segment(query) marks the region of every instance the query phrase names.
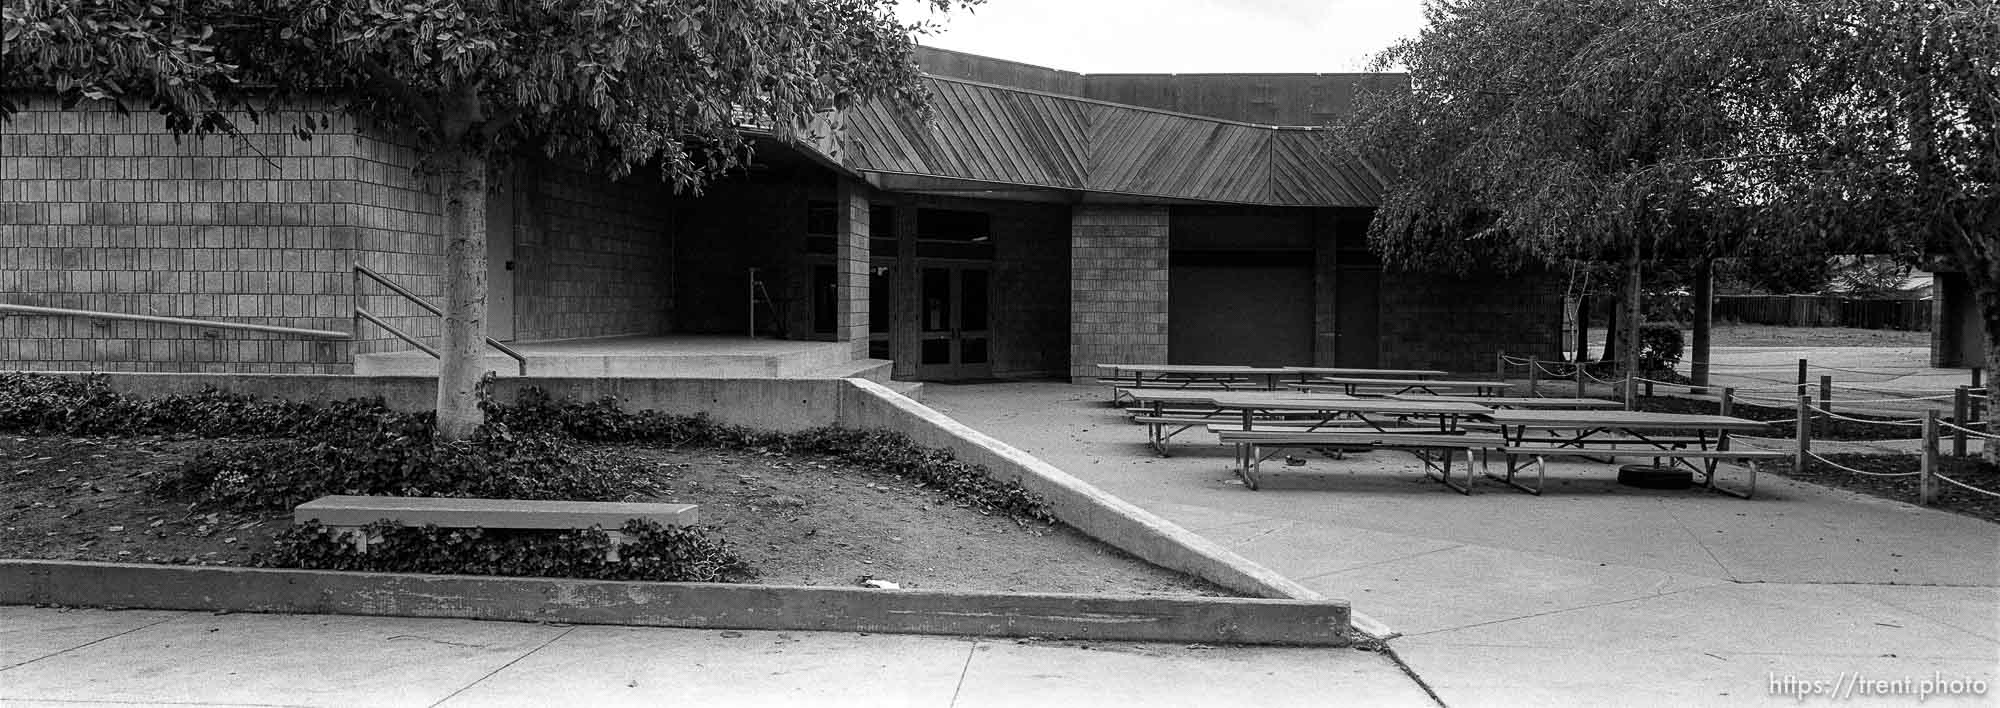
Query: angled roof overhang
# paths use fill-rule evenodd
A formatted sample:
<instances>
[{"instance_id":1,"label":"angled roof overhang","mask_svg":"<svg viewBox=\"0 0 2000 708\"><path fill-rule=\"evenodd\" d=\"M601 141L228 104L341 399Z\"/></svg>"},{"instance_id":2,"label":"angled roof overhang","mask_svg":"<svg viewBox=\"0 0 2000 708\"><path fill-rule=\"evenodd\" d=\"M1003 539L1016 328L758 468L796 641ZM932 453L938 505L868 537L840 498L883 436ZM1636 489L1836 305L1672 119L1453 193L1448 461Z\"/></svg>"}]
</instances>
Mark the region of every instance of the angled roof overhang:
<instances>
[{"instance_id":1,"label":"angled roof overhang","mask_svg":"<svg viewBox=\"0 0 2000 708\"><path fill-rule=\"evenodd\" d=\"M1318 129L1264 126L957 79L926 77L936 118L928 123L888 103L876 101L844 112L838 119L838 140L817 147L879 188L1016 199L1353 207L1375 206L1382 189L1381 177L1361 160L1336 152Z\"/></svg>"}]
</instances>

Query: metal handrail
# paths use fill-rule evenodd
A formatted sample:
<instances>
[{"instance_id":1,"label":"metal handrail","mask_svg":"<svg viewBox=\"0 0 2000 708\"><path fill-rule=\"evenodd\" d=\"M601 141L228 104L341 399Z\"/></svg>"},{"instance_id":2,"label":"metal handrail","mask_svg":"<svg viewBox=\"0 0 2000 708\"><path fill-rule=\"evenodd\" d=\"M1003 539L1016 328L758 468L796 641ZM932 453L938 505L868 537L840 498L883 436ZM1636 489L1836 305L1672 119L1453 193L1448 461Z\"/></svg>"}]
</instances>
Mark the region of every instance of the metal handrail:
<instances>
[{"instance_id":1,"label":"metal handrail","mask_svg":"<svg viewBox=\"0 0 2000 708\"><path fill-rule=\"evenodd\" d=\"M33 315L66 316L153 323L219 329L249 331L319 339L345 340L354 338L352 334L345 332L196 319L61 308L8 304L0 304L0 312L11 312Z\"/></svg>"},{"instance_id":2,"label":"metal handrail","mask_svg":"<svg viewBox=\"0 0 2000 708\"><path fill-rule=\"evenodd\" d=\"M360 279L363 275L438 317L446 316L443 311L405 288L366 267L357 264L352 267L356 276L353 291L354 302L355 330L358 335L362 319L375 324L403 341L438 359L443 358L439 352L364 310L359 304L360 292ZM505 344L488 337L483 342L518 362L519 376L527 377L527 361L524 356Z\"/></svg>"}]
</instances>

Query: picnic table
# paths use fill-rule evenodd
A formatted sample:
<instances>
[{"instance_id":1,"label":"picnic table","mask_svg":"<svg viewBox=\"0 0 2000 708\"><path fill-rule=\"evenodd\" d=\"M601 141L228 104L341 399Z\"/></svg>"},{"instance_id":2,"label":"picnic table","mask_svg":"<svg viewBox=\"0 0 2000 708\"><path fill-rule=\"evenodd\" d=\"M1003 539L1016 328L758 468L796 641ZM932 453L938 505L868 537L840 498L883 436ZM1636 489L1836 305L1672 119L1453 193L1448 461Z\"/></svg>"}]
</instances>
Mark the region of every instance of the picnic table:
<instances>
[{"instance_id":1,"label":"picnic table","mask_svg":"<svg viewBox=\"0 0 2000 708\"><path fill-rule=\"evenodd\" d=\"M1238 411L1243 430L1254 430L1257 416L1283 412L1314 414L1325 422L1344 417L1355 420L1378 431L1387 431L1377 419L1391 417L1403 420L1417 418L1435 421L1438 432L1448 433L1457 431L1460 419L1492 412L1491 408L1473 403L1412 401L1383 398L1365 398L1318 396L1249 396L1218 394L1211 400L1218 409Z\"/></svg>"},{"instance_id":2,"label":"picnic table","mask_svg":"<svg viewBox=\"0 0 2000 708\"><path fill-rule=\"evenodd\" d=\"M1148 364L1096 364L1097 368L1107 371L1109 375L1099 380L1113 386L1112 402L1117 404L1126 389L1150 388L1244 390L1256 389L1275 390L1281 377L1298 376L1297 372L1275 367L1262 367L1226 365Z\"/></svg>"},{"instance_id":3,"label":"picnic table","mask_svg":"<svg viewBox=\"0 0 2000 708\"><path fill-rule=\"evenodd\" d=\"M1703 475L1705 488L1748 499L1754 493L1758 461L1785 457L1785 453L1757 450L1730 450L1730 433L1766 430L1769 424L1730 416L1594 410L1537 410L1501 408L1480 415L1478 419L1498 426L1505 445L1500 449L1506 457L1506 476L1488 475L1518 489L1540 495L1546 476L1546 455L1588 455L1593 451L1609 456L1637 456L1671 460ZM1749 491L1739 492L1716 486L1717 463L1727 459L1745 460L1750 466ZM1518 457L1533 456L1538 469L1534 488L1517 481Z\"/></svg>"},{"instance_id":4,"label":"picnic table","mask_svg":"<svg viewBox=\"0 0 2000 708\"><path fill-rule=\"evenodd\" d=\"M1287 448L1358 448L1372 450L1398 450L1412 453L1424 464L1426 477L1438 480L1451 489L1469 495L1474 474L1472 451L1499 447L1501 440L1495 435L1424 433L1403 433L1389 434L1360 430L1328 431L1248 430L1210 426L1222 442L1236 447L1237 473L1247 488L1255 492L1260 486L1259 472L1262 462ZM1451 474L1454 458L1464 455L1466 473L1464 483L1455 483Z\"/></svg>"},{"instance_id":5,"label":"picnic table","mask_svg":"<svg viewBox=\"0 0 2000 708\"><path fill-rule=\"evenodd\" d=\"M1323 377L1312 381L1293 384L1294 388L1306 390L1338 389L1347 394L1354 395L1366 389L1395 389L1386 392L1391 395L1417 393L1441 395L1447 392L1469 392L1477 396L1498 396L1511 387L1510 383L1498 381L1377 378L1362 377Z\"/></svg>"},{"instance_id":6,"label":"picnic table","mask_svg":"<svg viewBox=\"0 0 2000 708\"><path fill-rule=\"evenodd\" d=\"M1131 398L1135 406L1128 409L1132 414L1132 421L1147 426L1149 443L1162 457L1168 454L1167 446L1173 437L1189 429L1210 424L1225 423L1239 416L1238 412L1217 407L1213 400L1219 395L1227 395L1238 400L1287 400L1298 398L1298 394L1260 391L1227 392L1168 389L1125 389L1120 392ZM1310 412L1287 411L1258 416L1257 423L1268 427L1276 426L1317 429L1358 423L1314 419ZM1338 394L1325 394L1312 398L1329 400L1349 397Z\"/></svg>"},{"instance_id":7,"label":"picnic table","mask_svg":"<svg viewBox=\"0 0 2000 708\"><path fill-rule=\"evenodd\" d=\"M1370 377L1423 379L1448 375L1446 371L1423 369L1392 369L1292 366L1284 366L1285 370L1301 373L1301 383L1311 376L1334 377Z\"/></svg>"}]
</instances>

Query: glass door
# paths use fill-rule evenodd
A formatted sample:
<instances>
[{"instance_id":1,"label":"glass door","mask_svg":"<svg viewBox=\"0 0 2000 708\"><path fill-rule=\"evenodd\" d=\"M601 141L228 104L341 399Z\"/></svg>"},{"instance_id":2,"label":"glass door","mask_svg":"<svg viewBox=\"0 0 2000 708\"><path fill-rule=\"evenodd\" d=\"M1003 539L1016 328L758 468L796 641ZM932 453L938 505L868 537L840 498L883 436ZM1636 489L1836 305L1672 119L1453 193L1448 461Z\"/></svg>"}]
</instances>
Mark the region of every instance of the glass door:
<instances>
[{"instance_id":1,"label":"glass door","mask_svg":"<svg viewBox=\"0 0 2000 708\"><path fill-rule=\"evenodd\" d=\"M920 268L920 320L918 376L925 379L960 379L985 378L991 375L990 348L990 268L986 266L956 265L926 265Z\"/></svg>"}]
</instances>

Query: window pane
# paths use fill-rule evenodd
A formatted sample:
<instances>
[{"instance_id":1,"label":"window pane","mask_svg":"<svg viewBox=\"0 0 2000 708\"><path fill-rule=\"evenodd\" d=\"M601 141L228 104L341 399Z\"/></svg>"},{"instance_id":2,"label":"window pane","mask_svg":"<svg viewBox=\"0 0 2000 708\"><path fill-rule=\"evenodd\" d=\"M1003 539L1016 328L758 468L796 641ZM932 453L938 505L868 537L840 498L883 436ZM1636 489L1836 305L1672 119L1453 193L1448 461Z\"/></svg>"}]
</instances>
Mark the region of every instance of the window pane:
<instances>
[{"instance_id":1,"label":"window pane","mask_svg":"<svg viewBox=\"0 0 2000 708\"><path fill-rule=\"evenodd\" d=\"M979 269L967 269L961 271L962 306L961 311L962 329L969 331L982 331L988 329L988 275L988 271Z\"/></svg>"},{"instance_id":2,"label":"window pane","mask_svg":"<svg viewBox=\"0 0 2000 708\"><path fill-rule=\"evenodd\" d=\"M835 268L830 265L815 265L813 269L813 327L815 333L830 334L836 332L839 295Z\"/></svg>"},{"instance_id":3,"label":"window pane","mask_svg":"<svg viewBox=\"0 0 2000 708\"><path fill-rule=\"evenodd\" d=\"M927 339L922 341L921 352L921 363L927 365L939 365L950 364L951 343L950 339Z\"/></svg>"},{"instance_id":4,"label":"window pane","mask_svg":"<svg viewBox=\"0 0 2000 708\"><path fill-rule=\"evenodd\" d=\"M927 332L941 332L950 331L953 327L953 318L951 310L950 270L939 268L925 268L922 275L921 296L923 307L923 316L922 329Z\"/></svg>"},{"instance_id":5,"label":"window pane","mask_svg":"<svg viewBox=\"0 0 2000 708\"><path fill-rule=\"evenodd\" d=\"M966 338L961 341L960 351L962 364L982 364L987 362L988 355L987 338Z\"/></svg>"},{"instance_id":6,"label":"window pane","mask_svg":"<svg viewBox=\"0 0 2000 708\"><path fill-rule=\"evenodd\" d=\"M870 290L869 331L878 334L889 333L893 320L893 289L894 269L887 267L871 268Z\"/></svg>"}]
</instances>

